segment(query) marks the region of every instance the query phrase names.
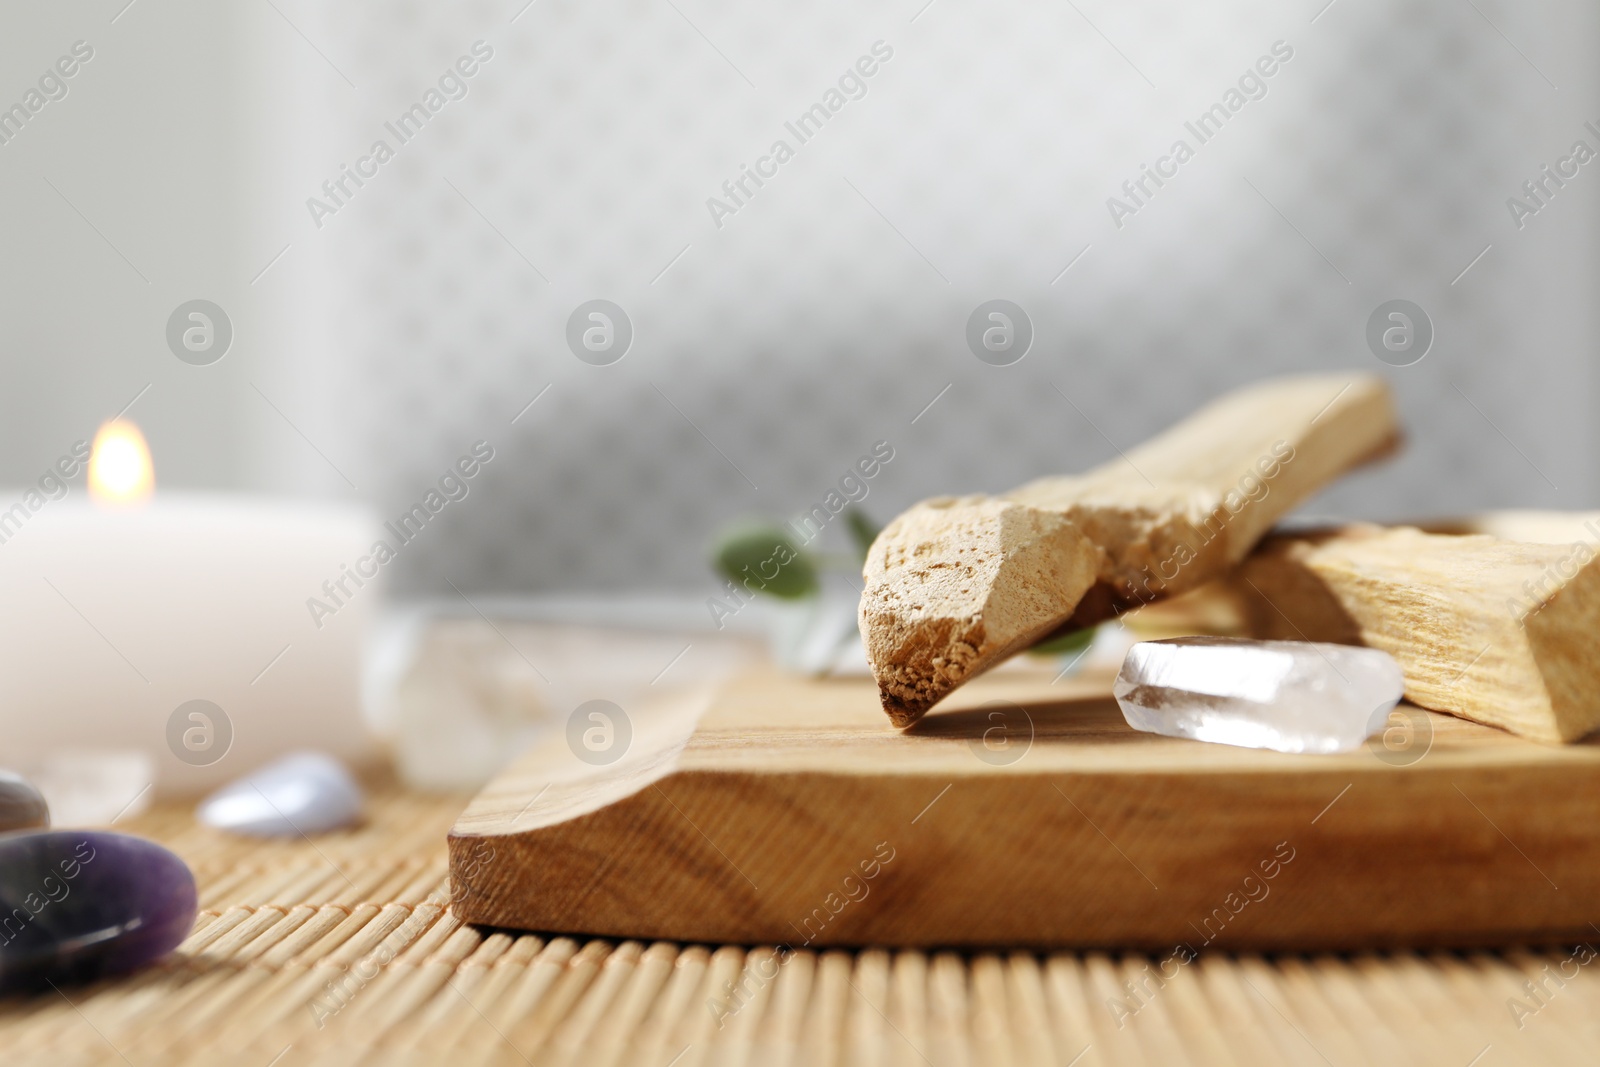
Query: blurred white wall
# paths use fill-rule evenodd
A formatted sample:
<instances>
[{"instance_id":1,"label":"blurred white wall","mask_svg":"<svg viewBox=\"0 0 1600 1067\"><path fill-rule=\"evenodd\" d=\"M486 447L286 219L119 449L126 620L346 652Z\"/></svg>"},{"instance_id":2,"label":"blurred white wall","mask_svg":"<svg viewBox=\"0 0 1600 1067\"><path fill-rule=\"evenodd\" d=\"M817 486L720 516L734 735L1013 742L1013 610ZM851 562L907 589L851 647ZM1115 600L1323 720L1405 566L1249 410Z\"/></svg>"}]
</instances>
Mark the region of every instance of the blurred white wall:
<instances>
[{"instance_id":1,"label":"blurred white wall","mask_svg":"<svg viewBox=\"0 0 1600 1067\"><path fill-rule=\"evenodd\" d=\"M0 257L0 464L10 485L33 480L57 456L150 386L128 412L148 429L167 482L212 485L234 483L244 471L245 427L239 421L246 363L262 356L242 328L234 358L204 372L175 360L164 342L164 320L177 303L202 295L232 305L249 278L239 279L238 89L229 15L221 5L190 2L152 4L144 0L111 22L120 4L9 3L0 19L0 108L16 105L78 40L94 53L66 83L66 97L50 101L0 148L0 237L6 253Z\"/></svg>"},{"instance_id":2,"label":"blurred white wall","mask_svg":"<svg viewBox=\"0 0 1600 1067\"><path fill-rule=\"evenodd\" d=\"M401 588L523 590L700 583L706 538L732 517L803 511L878 439L897 450L865 504L879 518L931 493L991 489L1104 461L1230 384L1308 368L1380 370L1395 382L1413 437L1401 462L1348 481L1314 508L1377 517L1511 505L1593 507L1597 493L1593 303L1599 167L1585 167L1519 230L1505 202L1600 122L1593 50L1600 12L1575 0L1141 3L810 5L768 8L705 0L338 5L298 0L205 4L190 0L114 0L76 7L14 2L0 18L0 103L18 97L77 39L96 56L0 153L5 258L0 267L0 473L21 482L134 396L165 485L246 485L370 500L387 513L407 508L476 440L492 442L496 459L402 560ZM209 368L180 363L163 340L168 313L196 296L227 308L237 333L229 355ZM1401 369L1379 363L1363 339L1371 311L1395 297L1421 304L1437 332L1426 359ZM967 350L967 316L989 298L1014 300L1033 321L1033 349L1014 366L987 366ZM569 314L596 297L625 308L636 334L624 359L606 367L579 361L565 341ZM1206 145L1185 130L1281 40L1294 53ZM1105 202L1181 137L1196 155L1118 229ZM880 42L893 52L805 145L785 129ZM719 228L705 204L780 138L796 153ZM305 203L381 138L395 155L318 225ZM384 127L433 89L444 103L406 144ZM439 79L480 40L492 54L457 84Z\"/></svg>"}]
</instances>

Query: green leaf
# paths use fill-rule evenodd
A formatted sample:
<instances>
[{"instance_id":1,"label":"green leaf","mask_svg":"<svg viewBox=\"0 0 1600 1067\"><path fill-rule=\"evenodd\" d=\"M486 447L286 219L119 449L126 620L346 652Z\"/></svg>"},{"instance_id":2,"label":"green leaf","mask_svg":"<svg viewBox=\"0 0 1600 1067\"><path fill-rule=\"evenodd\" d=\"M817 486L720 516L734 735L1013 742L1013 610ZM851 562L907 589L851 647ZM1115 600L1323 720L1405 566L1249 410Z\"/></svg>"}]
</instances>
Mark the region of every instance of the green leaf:
<instances>
[{"instance_id":1,"label":"green leaf","mask_svg":"<svg viewBox=\"0 0 1600 1067\"><path fill-rule=\"evenodd\" d=\"M880 531L862 509L851 507L844 512L845 523L849 533L856 546L859 559L864 562L871 546Z\"/></svg>"},{"instance_id":2,"label":"green leaf","mask_svg":"<svg viewBox=\"0 0 1600 1067\"><path fill-rule=\"evenodd\" d=\"M820 584L815 563L799 549L781 528L773 526L745 526L724 534L716 547L712 563L719 574L745 588L784 599L799 599L819 593Z\"/></svg>"},{"instance_id":3,"label":"green leaf","mask_svg":"<svg viewBox=\"0 0 1600 1067\"><path fill-rule=\"evenodd\" d=\"M1083 629L1059 633L1048 638L1029 649L1030 654L1046 657L1067 656L1079 654L1089 646L1093 639L1096 631L1095 626Z\"/></svg>"}]
</instances>

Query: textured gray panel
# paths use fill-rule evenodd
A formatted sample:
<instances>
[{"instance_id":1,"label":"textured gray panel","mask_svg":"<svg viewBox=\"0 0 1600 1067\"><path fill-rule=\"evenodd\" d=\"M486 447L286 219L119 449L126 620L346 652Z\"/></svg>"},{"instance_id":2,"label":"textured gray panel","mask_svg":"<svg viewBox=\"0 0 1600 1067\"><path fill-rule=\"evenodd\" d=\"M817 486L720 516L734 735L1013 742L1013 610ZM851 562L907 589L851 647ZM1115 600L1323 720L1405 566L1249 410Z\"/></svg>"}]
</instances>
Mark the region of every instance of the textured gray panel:
<instances>
[{"instance_id":1,"label":"textured gray panel","mask_svg":"<svg viewBox=\"0 0 1600 1067\"><path fill-rule=\"evenodd\" d=\"M333 394L352 398L312 432L387 513L410 503L473 439L489 438L499 453L466 500L402 558L402 588L522 590L702 582L707 538L735 516L800 512L880 437L898 450L865 503L881 519L925 494L990 489L1103 461L1223 389L1258 376L1316 368L1384 371L1395 382L1414 438L1401 462L1342 484L1313 509L1379 517L1510 504L1594 505L1595 175L1589 166L1519 231L1504 203L1544 162L1555 162L1600 114L1589 53L1600 16L1575 0L1537 3L1337 0L976 5L949 0L894 6L820 3L781 9L702 0L634 0L602 5L540 3L347 5L321 15L316 34L350 66L360 93L327 76L328 155L312 170L334 174L480 37L495 57L322 231L338 333L315 357ZM1120 229L1105 201L1158 156L1280 39L1294 57ZM1367 350L1363 330L1376 305L1398 296L1421 304L1437 329L1432 351L1416 366L1388 369ZM1037 331L1031 352L1012 367L979 363L963 339L969 312L995 296L1021 304ZM567 315L597 296L625 307L637 334L625 358L609 367L584 364L565 345ZM880 39L894 54L807 144L784 129ZM705 202L782 136L798 150L720 229Z\"/></svg>"}]
</instances>

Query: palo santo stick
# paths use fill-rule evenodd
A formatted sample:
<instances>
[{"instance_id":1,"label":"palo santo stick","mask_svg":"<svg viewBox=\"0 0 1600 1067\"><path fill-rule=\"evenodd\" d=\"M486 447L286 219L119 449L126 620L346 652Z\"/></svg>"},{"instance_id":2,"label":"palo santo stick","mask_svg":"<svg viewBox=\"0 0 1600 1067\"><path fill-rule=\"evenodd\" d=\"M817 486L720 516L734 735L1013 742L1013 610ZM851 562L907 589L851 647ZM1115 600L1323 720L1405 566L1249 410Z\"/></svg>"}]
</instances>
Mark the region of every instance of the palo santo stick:
<instances>
[{"instance_id":1,"label":"palo santo stick","mask_svg":"<svg viewBox=\"0 0 1600 1067\"><path fill-rule=\"evenodd\" d=\"M895 726L907 726L956 685L1035 643L1060 625L1095 582L1101 561L1100 551L1060 514L985 496L927 500L898 517L875 539L864 568L865 588L859 618L883 705Z\"/></svg>"},{"instance_id":2,"label":"palo santo stick","mask_svg":"<svg viewBox=\"0 0 1600 1067\"><path fill-rule=\"evenodd\" d=\"M1511 541L1546 544L1587 544L1600 547L1600 512L1505 509L1457 518L1437 519L1395 525L1413 525L1429 533L1454 534L1483 534Z\"/></svg>"},{"instance_id":3,"label":"palo santo stick","mask_svg":"<svg viewBox=\"0 0 1600 1067\"><path fill-rule=\"evenodd\" d=\"M1119 460L1081 475L1038 480L1003 497L938 498L915 506L883 530L867 555L859 621L884 708L895 726L907 726L960 684L1068 623L1087 626L1124 608L1194 587L1235 565L1278 518L1342 473L1391 449L1399 438L1390 392L1378 377L1309 376L1270 381L1229 394Z\"/></svg>"},{"instance_id":4,"label":"palo santo stick","mask_svg":"<svg viewBox=\"0 0 1600 1067\"><path fill-rule=\"evenodd\" d=\"M1600 561L1600 525L1592 516L1572 516L1570 522L1471 521L1464 528L1520 529L1564 543L1519 542L1481 534L1430 534L1414 528L1386 529L1364 525L1270 537L1236 574L1257 636L1370 645L1388 652L1401 664L1410 701L1546 742L1574 741L1600 727Z\"/></svg>"}]
</instances>

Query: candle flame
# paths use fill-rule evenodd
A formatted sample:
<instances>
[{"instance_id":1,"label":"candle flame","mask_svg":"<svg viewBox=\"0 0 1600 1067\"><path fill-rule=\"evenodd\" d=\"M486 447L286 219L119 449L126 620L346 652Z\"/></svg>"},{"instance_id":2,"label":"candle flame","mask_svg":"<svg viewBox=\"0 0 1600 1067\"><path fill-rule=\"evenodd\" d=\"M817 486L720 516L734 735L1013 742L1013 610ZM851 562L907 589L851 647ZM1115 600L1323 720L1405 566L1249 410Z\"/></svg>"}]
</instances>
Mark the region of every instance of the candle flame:
<instances>
[{"instance_id":1,"label":"candle flame","mask_svg":"<svg viewBox=\"0 0 1600 1067\"><path fill-rule=\"evenodd\" d=\"M138 505L148 499L154 488L153 462L144 436L133 422L119 419L104 423L97 432L92 446L87 475L89 494L97 503L112 505Z\"/></svg>"}]
</instances>

